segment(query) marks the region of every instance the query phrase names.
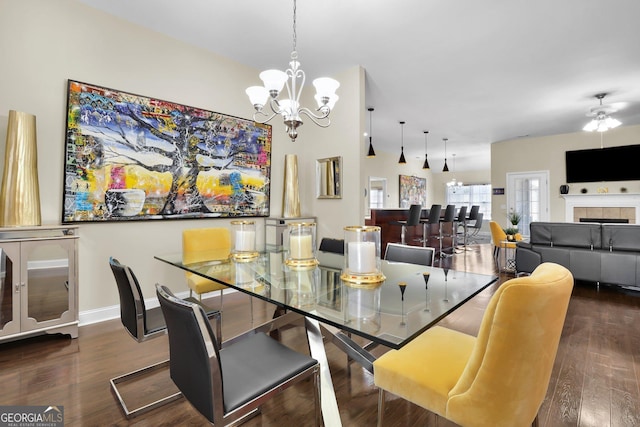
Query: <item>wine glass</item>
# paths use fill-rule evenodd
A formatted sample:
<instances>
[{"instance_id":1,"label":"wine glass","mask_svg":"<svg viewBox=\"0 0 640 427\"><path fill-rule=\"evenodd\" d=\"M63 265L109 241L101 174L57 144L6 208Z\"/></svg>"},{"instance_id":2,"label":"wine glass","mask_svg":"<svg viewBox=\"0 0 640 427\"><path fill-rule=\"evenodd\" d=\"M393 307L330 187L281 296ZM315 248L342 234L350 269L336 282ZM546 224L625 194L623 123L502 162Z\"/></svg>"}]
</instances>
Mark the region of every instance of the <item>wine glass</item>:
<instances>
[{"instance_id":1,"label":"wine glass","mask_svg":"<svg viewBox=\"0 0 640 427\"><path fill-rule=\"evenodd\" d=\"M398 285L400 289L401 295L401 321L400 325L402 326L406 325L405 321L404 320L404 294L406 289L407 283L405 282L399 282Z\"/></svg>"},{"instance_id":2,"label":"wine glass","mask_svg":"<svg viewBox=\"0 0 640 427\"><path fill-rule=\"evenodd\" d=\"M444 291L444 297L443 301L446 302L448 302L447 287L448 276L449 268L444 268L445 284Z\"/></svg>"},{"instance_id":3,"label":"wine glass","mask_svg":"<svg viewBox=\"0 0 640 427\"><path fill-rule=\"evenodd\" d=\"M425 284L425 307L424 311L426 312L430 311L430 306L429 308L430 302L429 297L428 286L428 282L430 277L430 273L428 272L423 272L423 277Z\"/></svg>"}]
</instances>

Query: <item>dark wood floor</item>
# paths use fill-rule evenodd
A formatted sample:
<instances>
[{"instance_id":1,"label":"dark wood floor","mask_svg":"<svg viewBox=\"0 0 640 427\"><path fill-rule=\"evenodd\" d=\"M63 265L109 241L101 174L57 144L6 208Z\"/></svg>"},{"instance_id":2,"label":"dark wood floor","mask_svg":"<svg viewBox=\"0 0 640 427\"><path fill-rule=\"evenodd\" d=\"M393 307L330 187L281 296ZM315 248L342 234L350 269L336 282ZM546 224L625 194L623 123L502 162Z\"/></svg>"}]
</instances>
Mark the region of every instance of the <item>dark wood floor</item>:
<instances>
[{"instance_id":1,"label":"dark wood floor","mask_svg":"<svg viewBox=\"0 0 640 427\"><path fill-rule=\"evenodd\" d=\"M118 319L80 328L80 337L74 340L59 336L44 336L0 345L0 405L64 405L66 425L71 426L160 426L207 425L206 421L183 399L132 420L126 420L109 387L110 378L169 357L166 336L139 344L130 339ZM596 285L577 283L574 290L547 395L539 413L540 426L640 426L640 295L605 287L596 290ZM376 423L377 392L371 375L355 364L347 365L345 355L328 343L327 352L344 426L372 426ZM264 405L262 415L247 422L244 426L311 426L313 408L311 383L301 383ZM435 416L401 399L388 396L385 426L436 426ZM495 284L443 321L442 325L476 335L485 305L499 284ZM229 337L251 326L247 295L232 294L224 297L223 335ZM454 268L489 273L493 271L490 245L481 245L483 250L456 255L451 261ZM130 398L143 400L174 387L164 372L148 379L140 388L127 390ZM301 351L306 351L305 336L302 327L283 330L282 341ZM273 307L254 300L254 320L267 319L272 315ZM447 421L439 419L437 426L452 426Z\"/></svg>"}]
</instances>

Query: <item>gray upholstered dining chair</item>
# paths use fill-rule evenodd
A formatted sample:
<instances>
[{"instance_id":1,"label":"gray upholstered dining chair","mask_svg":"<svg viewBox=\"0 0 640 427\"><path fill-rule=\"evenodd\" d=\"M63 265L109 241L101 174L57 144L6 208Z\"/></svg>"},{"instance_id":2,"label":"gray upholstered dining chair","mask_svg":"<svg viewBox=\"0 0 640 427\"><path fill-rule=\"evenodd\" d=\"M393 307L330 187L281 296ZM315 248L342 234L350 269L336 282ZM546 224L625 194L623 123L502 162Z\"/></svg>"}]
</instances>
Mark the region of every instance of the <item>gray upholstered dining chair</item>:
<instances>
[{"instance_id":1,"label":"gray upholstered dining chair","mask_svg":"<svg viewBox=\"0 0 640 427\"><path fill-rule=\"evenodd\" d=\"M388 243L385 252L384 259L388 261L403 262L412 264L416 264L428 266L433 266L434 258L435 249L430 247L425 247L405 245L394 243Z\"/></svg>"},{"instance_id":2,"label":"gray upholstered dining chair","mask_svg":"<svg viewBox=\"0 0 640 427\"><path fill-rule=\"evenodd\" d=\"M166 331L166 325L160 307L146 308L143 296L137 277L129 266L122 264L116 259L111 256L109 263L117 285L119 296L121 322L131 337L139 343L165 335ZM157 363L114 378L110 380L111 387L127 418L132 418L177 399L181 397L181 393L174 393L151 403L137 408L129 408L117 385L134 380L150 372L168 368L169 364L168 359ZM212 318L217 317L217 331L220 332L219 310L207 310L207 317Z\"/></svg>"},{"instance_id":3,"label":"gray upholstered dining chair","mask_svg":"<svg viewBox=\"0 0 640 427\"><path fill-rule=\"evenodd\" d=\"M139 343L164 335L167 331L160 307L147 309L144 300L138 281L134 273L128 266L122 264L112 257L108 260L118 288L120 303L120 314L121 322L131 337ZM119 402L127 418L131 418L151 410L181 397L181 393L173 393L150 404L134 408L128 407L122 394L118 388L118 384L134 380L139 377L150 372L168 367L168 359L157 363L114 378L110 380L111 388Z\"/></svg>"},{"instance_id":4,"label":"gray upholstered dining chair","mask_svg":"<svg viewBox=\"0 0 640 427\"><path fill-rule=\"evenodd\" d=\"M285 389L307 378L313 378L313 391L315 406L315 425L321 425L319 364L315 359L292 350L263 333L250 334L236 339L230 344L221 348L217 337L213 332L202 308L198 305L175 297L167 287L157 283L156 291L166 321L169 338L171 378L191 405L216 426L223 426L250 417L257 412L264 402Z\"/></svg>"},{"instance_id":5,"label":"gray upholstered dining chair","mask_svg":"<svg viewBox=\"0 0 640 427\"><path fill-rule=\"evenodd\" d=\"M319 247L320 251L333 253L340 254L344 255L344 239L329 238L325 237L321 239Z\"/></svg>"}]
</instances>

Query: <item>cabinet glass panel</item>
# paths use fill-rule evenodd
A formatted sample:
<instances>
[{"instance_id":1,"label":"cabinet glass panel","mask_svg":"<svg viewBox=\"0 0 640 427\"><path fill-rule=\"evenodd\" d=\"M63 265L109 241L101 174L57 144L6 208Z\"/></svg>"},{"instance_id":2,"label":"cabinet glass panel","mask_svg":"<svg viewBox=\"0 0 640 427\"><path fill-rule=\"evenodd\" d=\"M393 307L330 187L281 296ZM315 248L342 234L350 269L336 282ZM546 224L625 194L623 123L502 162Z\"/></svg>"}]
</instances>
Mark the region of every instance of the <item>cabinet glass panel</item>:
<instances>
[{"instance_id":1,"label":"cabinet glass panel","mask_svg":"<svg viewBox=\"0 0 640 427\"><path fill-rule=\"evenodd\" d=\"M13 320L14 305L13 296L14 289L13 276L13 272L14 264L12 260L8 255L6 251L0 248L0 330L5 328L6 325Z\"/></svg>"},{"instance_id":2,"label":"cabinet glass panel","mask_svg":"<svg viewBox=\"0 0 640 427\"><path fill-rule=\"evenodd\" d=\"M28 254L27 265L28 300L28 317L32 318L39 322L60 318L64 312L69 310L69 251L56 242L50 244L43 244L33 248Z\"/></svg>"}]
</instances>

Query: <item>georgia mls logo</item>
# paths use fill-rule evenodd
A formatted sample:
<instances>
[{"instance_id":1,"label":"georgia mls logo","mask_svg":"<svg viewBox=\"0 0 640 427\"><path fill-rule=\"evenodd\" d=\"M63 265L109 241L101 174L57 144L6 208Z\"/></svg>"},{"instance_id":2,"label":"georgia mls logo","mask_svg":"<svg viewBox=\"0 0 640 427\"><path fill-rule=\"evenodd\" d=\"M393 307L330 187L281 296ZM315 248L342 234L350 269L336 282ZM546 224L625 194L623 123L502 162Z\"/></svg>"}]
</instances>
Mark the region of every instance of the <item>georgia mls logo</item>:
<instances>
[{"instance_id":1,"label":"georgia mls logo","mask_svg":"<svg viewBox=\"0 0 640 427\"><path fill-rule=\"evenodd\" d=\"M0 409L0 427L63 427L64 423L64 410L63 406L2 406Z\"/></svg>"}]
</instances>

